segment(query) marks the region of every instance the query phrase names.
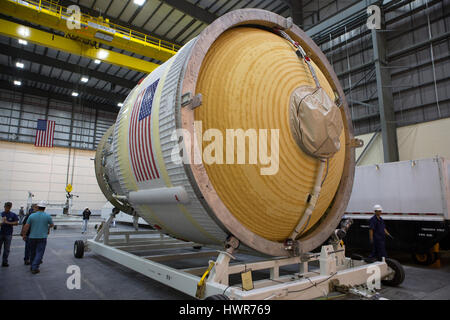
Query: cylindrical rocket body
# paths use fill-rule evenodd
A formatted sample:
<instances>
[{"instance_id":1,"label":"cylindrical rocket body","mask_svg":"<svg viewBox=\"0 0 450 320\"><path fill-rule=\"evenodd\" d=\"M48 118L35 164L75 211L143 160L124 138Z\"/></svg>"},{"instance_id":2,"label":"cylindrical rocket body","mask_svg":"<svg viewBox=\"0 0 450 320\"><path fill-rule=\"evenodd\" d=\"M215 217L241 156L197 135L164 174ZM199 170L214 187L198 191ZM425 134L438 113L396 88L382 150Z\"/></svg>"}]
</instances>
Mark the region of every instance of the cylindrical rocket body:
<instances>
[{"instance_id":1,"label":"cylindrical rocket body","mask_svg":"<svg viewBox=\"0 0 450 320\"><path fill-rule=\"evenodd\" d=\"M264 254L279 256L287 255L284 245L310 207L311 213L296 240L301 252L312 250L323 242L334 231L344 212L352 187L354 168L353 136L345 98L336 76L319 48L297 27L281 16L259 9L245 9L228 13L207 27L202 33L187 44L174 56L150 74L132 90L120 111L114 127L104 138L97 152L96 167L99 183L108 200L117 201L121 196L128 201L119 203L130 212L131 208L152 226L174 237L204 244L221 245L232 234L245 245ZM336 113L332 118L330 108L314 114L316 106L324 106L319 95L294 96L294 92L308 92L301 88L318 88ZM331 156L325 158L315 157L301 146L302 138L308 138L308 146L316 144L322 153L326 146L336 147ZM283 30L305 50L316 75L316 80L305 59L296 55L296 47L275 32L274 28ZM292 132L293 118L298 119L299 128L297 136ZM307 110L302 101L312 100Z\"/></svg>"}]
</instances>

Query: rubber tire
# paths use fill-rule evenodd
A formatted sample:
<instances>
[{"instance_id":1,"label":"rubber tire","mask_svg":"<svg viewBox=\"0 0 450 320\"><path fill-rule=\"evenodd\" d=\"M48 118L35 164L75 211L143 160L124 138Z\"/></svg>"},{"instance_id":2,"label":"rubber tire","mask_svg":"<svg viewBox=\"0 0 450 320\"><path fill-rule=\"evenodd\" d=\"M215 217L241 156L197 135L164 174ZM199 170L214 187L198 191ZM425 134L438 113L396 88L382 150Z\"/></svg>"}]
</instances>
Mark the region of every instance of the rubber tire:
<instances>
[{"instance_id":1,"label":"rubber tire","mask_svg":"<svg viewBox=\"0 0 450 320\"><path fill-rule=\"evenodd\" d=\"M390 280L384 280L380 281L385 285L390 286L397 286L401 284L404 281L405 277L405 273L403 268L401 264L396 260L389 258L385 258L385 260L388 266L395 271L394 278Z\"/></svg>"},{"instance_id":2,"label":"rubber tire","mask_svg":"<svg viewBox=\"0 0 450 320\"><path fill-rule=\"evenodd\" d=\"M97 223L94 227L94 228L96 231L98 227Z\"/></svg>"},{"instance_id":3,"label":"rubber tire","mask_svg":"<svg viewBox=\"0 0 450 320\"><path fill-rule=\"evenodd\" d=\"M204 299L207 300L229 300L229 299L226 295L220 294L216 294L218 295L213 295L206 298Z\"/></svg>"},{"instance_id":4,"label":"rubber tire","mask_svg":"<svg viewBox=\"0 0 450 320\"><path fill-rule=\"evenodd\" d=\"M199 250L203 247L199 245L200 246L193 246L193 249Z\"/></svg>"},{"instance_id":5,"label":"rubber tire","mask_svg":"<svg viewBox=\"0 0 450 320\"><path fill-rule=\"evenodd\" d=\"M82 259L84 255L84 244L83 240L76 240L74 244L74 254L75 258Z\"/></svg>"},{"instance_id":6,"label":"rubber tire","mask_svg":"<svg viewBox=\"0 0 450 320\"><path fill-rule=\"evenodd\" d=\"M57 228L56 224L53 228L53 230L56 230Z\"/></svg>"},{"instance_id":7,"label":"rubber tire","mask_svg":"<svg viewBox=\"0 0 450 320\"><path fill-rule=\"evenodd\" d=\"M434 252L433 252L430 251L425 253L426 257L425 261L424 259L423 261L418 259L417 256L418 253L414 253L412 254L412 258L415 263L419 265L427 266L433 264L437 259L437 254Z\"/></svg>"},{"instance_id":8,"label":"rubber tire","mask_svg":"<svg viewBox=\"0 0 450 320\"><path fill-rule=\"evenodd\" d=\"M364 260L364 257L363 256L359 254L353 253L350 257L352 260L356 260L360 261Z\"/></svg>"}]
</instances>

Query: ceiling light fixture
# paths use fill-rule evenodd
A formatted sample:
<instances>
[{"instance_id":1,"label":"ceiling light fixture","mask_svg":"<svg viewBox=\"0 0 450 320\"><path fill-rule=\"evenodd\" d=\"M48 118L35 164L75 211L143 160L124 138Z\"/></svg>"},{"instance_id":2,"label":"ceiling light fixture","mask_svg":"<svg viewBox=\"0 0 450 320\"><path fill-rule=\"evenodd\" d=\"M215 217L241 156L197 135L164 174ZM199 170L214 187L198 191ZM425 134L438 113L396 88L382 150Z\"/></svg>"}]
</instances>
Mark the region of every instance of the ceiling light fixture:
<instances>
[{"instance_id":1,"label":"ceiling light fixture","mask_svg":"<svg viewBox=\"0 0 450 320\"><path fill-rule=\"evenodd\" d=\"M142 6L145 2L145 0L134 0L134 4L139 5L137 6Z\"/></svg>"},{"instance_id":2,"label":"ceiling light fixture","mask_svg":"<svg viewBox=\"0 0 450 320\"><path fill-rule=\"evenodd\" d=\"M22 82L18 80L14 80L14 85L19 86L21 86Z\"/></svg>"},{"instance_id":3,"label":"ceiling light fixture","mask_svg":"<svg viewBox=\"0 0 450 320\"><path fill-rule=\"evenodd\" d=\"M118 107L122 107L123 105L123 103L118 103L117 105Z\"/></svg>"},{"instance_id":4,"label":"ceiling light fixture","mask_svg":"<svg viewBox=\"0 0 450 320\"><path fill-rule=\"evenodd\" d=\"M16 67L22 69L24 68L24 63L18 62L16 62Z\"/></svg>"},{"instance_id":5,"label":"ceiling light fixture","mask_svg":"<svg viewBox=\"0 0 450 320\"><path fill-rule=\"evenodd\" d=\"M80 79L81 82L86 83L89 81L89 78L84 76Z\"/></svg>"},{"instance_id":6,"label":"ceiling light fixture","mask_svg":"<svg viewBox=\"0 0 450 320\"><path fill-rule=\"evenodd\" d=\"M72 92L72 96L74 97L78 97L76 96L80 95L76 92Z\"/></svg>"},{"instance_id":7,"label":"ceiling light fixture","mask_svg":"<svg viewBox=\"0 0 450 320\"><path fill-rule=\"evenodd\" d=\"M18 40L19 44L23 45L27 45L28 43L26 40L20 39Z\"/></svg>"}]
</instances>

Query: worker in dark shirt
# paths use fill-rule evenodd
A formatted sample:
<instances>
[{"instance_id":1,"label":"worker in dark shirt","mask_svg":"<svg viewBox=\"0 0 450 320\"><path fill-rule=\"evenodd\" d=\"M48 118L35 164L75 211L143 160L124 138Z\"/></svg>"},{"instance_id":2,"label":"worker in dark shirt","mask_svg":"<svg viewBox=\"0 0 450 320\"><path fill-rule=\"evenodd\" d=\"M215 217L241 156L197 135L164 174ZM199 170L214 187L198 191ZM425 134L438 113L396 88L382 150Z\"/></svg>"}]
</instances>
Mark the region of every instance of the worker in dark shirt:
<instances>
[{"instance_id":1,"label":"worker in dark shirt","mask_svg":"<svg viewBox=\"0 0 450 320\"><path fill-rule=\"evenodd\" d=\"M12 206L12 202L6 202L4 205L4 210L1 214L0 240L0 253L3 247L2 267L9 267L8 259L12 237L13 230L13 226L18 224L19 218L14 212L10 211Z\"/></svg>"},{"instance_id":2,"label":"worker in dark shirt","mask_svg":"<svg viewBox=\"0 0 450 320\"><path fill-rule=\"evenodd\" d=\"M83 224L82 233L85 233L87 231L89 219L91 214L91 211L86 207L83 212L82 214L83 220Z\"/></svg>"},{"instance_id":3,"label":"worker in dark shirt","mask_svg":"<svg viewBox=\"0 0 450 320\"><path fill-rule=\"evenodd\" d=\"M375 205L374 210L375 214L369 221L369 237L373 248L371 253L370 258L380 260L384 257L387 257L385 242L385 235L392 237L387 230L385 226L384 220L381 218L382 208L380 205Z\"/></svg>"},{"instance_id":4,"label":"worker in dark shirt","mask_svg":"<svg viewBox=\"0 0 450 320\"><path fill-rule=\"evenodd\" d=\"M24 227L26 224L30 215L37 211L38 211L38 209L37 204L33 204L29 211L29 212L25 217L23 221L23 225L21 233L21 235L25 242L24 259L24 264L26 265L30 265L31 250L30 245L30 238L29 240L30 229L25 235L24 231Z\"/></svg>"}]
</instances>

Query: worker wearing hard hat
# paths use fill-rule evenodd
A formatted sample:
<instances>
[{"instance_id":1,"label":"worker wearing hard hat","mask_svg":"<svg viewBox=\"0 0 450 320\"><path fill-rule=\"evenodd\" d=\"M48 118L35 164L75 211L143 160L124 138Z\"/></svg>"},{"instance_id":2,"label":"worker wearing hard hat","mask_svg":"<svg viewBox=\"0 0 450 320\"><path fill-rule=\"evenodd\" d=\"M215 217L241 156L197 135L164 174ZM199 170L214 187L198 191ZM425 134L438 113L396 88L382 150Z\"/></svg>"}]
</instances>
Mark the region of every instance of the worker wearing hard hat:
<instances>
[{"instance_id":1,"label":"worker wearing hard hat","mask_svg":"<svg viewBox=\"0 0 450 320\"><path fill-rule=\"evenodd\" d=\"M27 221L23 230L23 234L27 234L28 229L30 229L29 239L30 243L31 257L31 272L35 274L40 272L39 267L42 262L43 257L45 250L47 242L47 237L51 229L54 225L51 216L45 212L46 205L46 201L40 201L37 205L37 212L30 215Z\"/></svg>"},{"instance_id":2,"label":"worker wearing hard hat","mask_svg":"<svg viewBox=\"0 0 450 320\"><path fill-rule=\"evenodd\" d=\"M369 221L369 238L373 248L370 257L379 260L383 257L387 256L385 245L385 235L392 237L385 227L385 223L381 216L383 208L378 204L374 206L374 215Z\"/></svg>"}]
</instances>

